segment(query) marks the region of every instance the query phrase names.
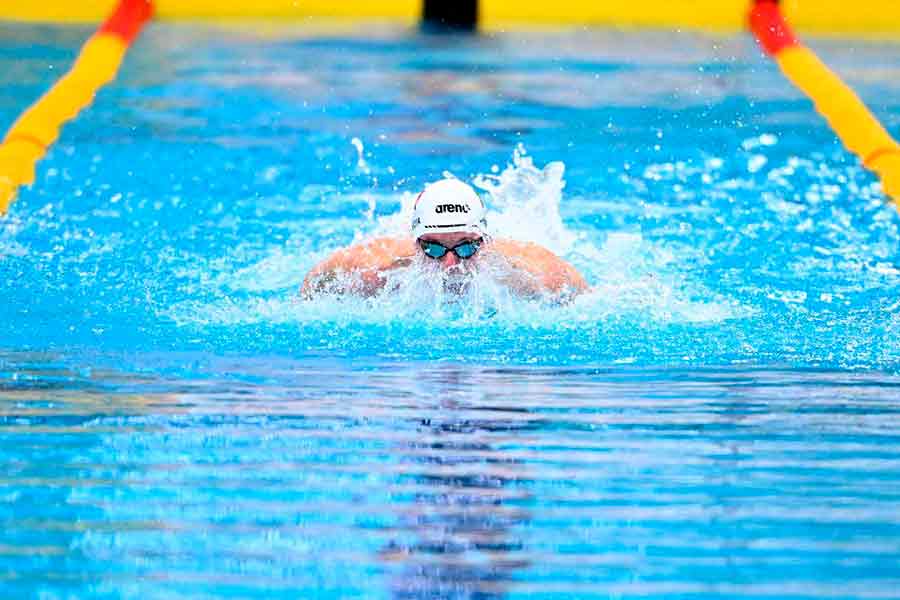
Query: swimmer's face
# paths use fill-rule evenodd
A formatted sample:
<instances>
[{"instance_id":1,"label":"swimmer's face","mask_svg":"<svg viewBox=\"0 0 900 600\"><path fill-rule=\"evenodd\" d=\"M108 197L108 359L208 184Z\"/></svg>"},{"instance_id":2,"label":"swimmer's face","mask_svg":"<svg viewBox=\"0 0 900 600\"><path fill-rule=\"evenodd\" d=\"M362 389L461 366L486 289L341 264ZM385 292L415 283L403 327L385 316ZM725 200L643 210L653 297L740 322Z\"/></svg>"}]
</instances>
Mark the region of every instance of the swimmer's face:
<instances>
[{"instance_id":1,"label":"swimmer's face","mask_svg":"<svg viewBox=\"0 0 900 600\"><path fill-rule=\"evenodd\" d=\"M419 253L428 260L440 264L444 269L468 271L468 266L473 266L477 261L480 250L468 259L462 259L451 249L468 242L484 243L481 235L474 233L458 232L456 233L439 233L427 234L420 237L416 246ZM436 259L426 255L422 245L429 242L436 243L448 249L444 255Z\"/></svg>"},{"instance_id":2,"label":"swimmer's face","mask_svg":"<svg viewBox=\"0 0 900 600\"><path fill-rule=\"evenodd\" d=\"M420 254L428 264L435 264L442 274L441 281L444 293L452 295L464 295L467 291L481 255L484 251L483 247L485 242L481 235L470 233L435 233L421 236L416 245ZM466 259L462 259L451 249L468 242L480 242L480 248L470 257ZM434 258L426 254L422 245L429 242L436 243L448 249L441 258ZM465 255L465 248L458 248L459 252ZM471 246L468 250L472 250Z\"/></svg>"}]
</instances>

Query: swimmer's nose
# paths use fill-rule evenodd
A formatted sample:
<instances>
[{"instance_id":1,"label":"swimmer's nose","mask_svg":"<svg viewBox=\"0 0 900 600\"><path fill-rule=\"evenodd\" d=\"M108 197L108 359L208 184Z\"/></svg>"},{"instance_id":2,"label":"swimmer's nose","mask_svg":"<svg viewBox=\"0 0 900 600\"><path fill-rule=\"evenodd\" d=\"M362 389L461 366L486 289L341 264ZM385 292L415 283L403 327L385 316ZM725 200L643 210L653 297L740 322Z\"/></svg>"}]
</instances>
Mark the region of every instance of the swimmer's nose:
<instances>
[{"instance_id":1,"label":"swimmer's nose","mask_svg":"<svg viewBox=\"0 0 900 600\"><path fill-rule=\"evenodd\" d=\"M441 258L441 262L444 267L451 267L459 264L460 260L453 251L449 251Z\"/></svg>"}]
</instances>

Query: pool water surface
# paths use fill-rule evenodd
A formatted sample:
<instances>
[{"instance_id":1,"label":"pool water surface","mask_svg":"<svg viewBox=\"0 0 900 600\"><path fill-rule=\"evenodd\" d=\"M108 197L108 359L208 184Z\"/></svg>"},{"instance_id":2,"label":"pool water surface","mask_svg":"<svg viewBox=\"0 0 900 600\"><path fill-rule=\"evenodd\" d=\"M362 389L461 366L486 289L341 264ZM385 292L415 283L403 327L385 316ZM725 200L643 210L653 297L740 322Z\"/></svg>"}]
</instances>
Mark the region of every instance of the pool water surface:
<instances>
[{"instance_id":1,"label":"pool water surface","mask_svg":"<svg viewBox=\"0 0 900 600\"><path fill-rule=\"evenodd\" d=\"M749 37L578 29L435 37L389 26L329 29L153 24L135 44L117 79L65 131L0 225L0 594L5 598L897 598L900 581L900 309L899 216L872 175L844 150L812 108L761 56ZM424 284L371 300L298 297L304 274L332 250L376 234L403 235L414 196L424 184L446 175L470 181L484 194L495 234L539 242L578 266L593 289L567 306L517 299L489 285L451 303ZM89 29L0 25L0 122L8 124L69 67ZM900 56L892 44L812 39L813 47L848 80L893 133L900 127Z\"/></svg>"}]
</instances>

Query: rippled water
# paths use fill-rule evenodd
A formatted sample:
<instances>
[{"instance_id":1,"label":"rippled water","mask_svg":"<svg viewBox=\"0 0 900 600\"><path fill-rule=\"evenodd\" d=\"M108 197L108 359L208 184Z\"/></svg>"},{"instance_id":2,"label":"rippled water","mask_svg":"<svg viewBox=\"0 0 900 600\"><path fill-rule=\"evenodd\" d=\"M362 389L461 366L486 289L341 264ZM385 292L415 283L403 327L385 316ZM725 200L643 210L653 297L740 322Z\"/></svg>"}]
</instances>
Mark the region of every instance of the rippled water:
<instances>
[{"instance_id":1,"label":"rippled water","mask_svg":"<svg viewBox=\"0 0 900 600\"><path fill-rule=\"evenodd\" d=\"M379 26L359 32L155 25L136 43L118 80L63 135L0 228L0 596L14 598L150 597L595 598L895 598L900 576L900 446L896 440L900 319L897 211L882 198L877 181L843 150L817 116L744 37L573 31L434 38ZM297 291L307 269L333 249L371 234L402 232L413 193L445 172L475 182L489 199L495 231L547 245L579 266L595 290L568 307L514 300L490 290L474 302L447 306L418 292L365 301L298 301ZM8 123L68 66L88 30L6 25L0 27L0 123ZM900 123L900 62L892 45L818 41L815 47L852 82L893 132Z\"/></svg>"},{"instance_id":2,"label":"rippled water","mask_svg":"<svg viewBox=\"0 0 900 600\"><path fill-rule=\"evenodd\" d=\"M83 374L47 356L31 356L27 362L4 361L5 386L0 443L5 470L2 482L0 576L6 597L86 597L197 597L209 594L240 597L511 598L539 597L620 598L895 598L900 556L900 451L897 377L792 370L686 370L490 367L410 363L358 364L184 357L177 365L156 363L166 375L122 375L106 368Z\"/></svg>"}]
</instances>

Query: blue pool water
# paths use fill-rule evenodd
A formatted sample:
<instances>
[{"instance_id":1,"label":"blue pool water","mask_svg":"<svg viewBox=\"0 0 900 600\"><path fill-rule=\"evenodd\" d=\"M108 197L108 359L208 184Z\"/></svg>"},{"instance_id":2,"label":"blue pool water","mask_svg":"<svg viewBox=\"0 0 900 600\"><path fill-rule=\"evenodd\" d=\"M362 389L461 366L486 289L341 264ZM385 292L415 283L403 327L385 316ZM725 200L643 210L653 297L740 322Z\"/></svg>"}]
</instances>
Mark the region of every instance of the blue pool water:
<instances>
[{"instance_id":1,"label":"blue pool water","mask_svg":"<svg viewBox=\"0 0 900 600\"><path fill-rule=\"evenodd\" d=\"M577 30L434 38L386 26L332 29L152 25L137 42L116 81L66 130L0 228L0 598L368 597L383 598L896 598L900 575L900 315L899 216L867 173L746 37ZM582 269L594 291L564 307L507 298L497 290L449 305L423 287L370 301L299 300L297 291L308 269L334 249L373 234L403 232L410 203L420 186L447 173L474 182L488 197L495 230L546 245ZM0 122L5 127L70 65L89 29L0 26ZM855 87L894 133L900 126L900 56L893 45L818 40L813 45Z\"/></svg>"}]
</instances>

